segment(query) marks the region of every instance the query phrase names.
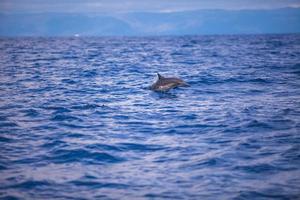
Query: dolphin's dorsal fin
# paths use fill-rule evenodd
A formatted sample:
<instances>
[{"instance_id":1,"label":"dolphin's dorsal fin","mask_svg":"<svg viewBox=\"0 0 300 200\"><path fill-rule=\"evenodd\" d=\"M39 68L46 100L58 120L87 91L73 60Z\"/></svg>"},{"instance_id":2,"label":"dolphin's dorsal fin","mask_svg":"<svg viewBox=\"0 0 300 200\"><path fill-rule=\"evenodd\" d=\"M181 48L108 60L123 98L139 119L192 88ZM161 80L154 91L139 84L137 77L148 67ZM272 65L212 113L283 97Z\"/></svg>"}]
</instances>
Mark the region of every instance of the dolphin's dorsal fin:
<instances>
[{"instance_id":1,"label":"dolphin's dorsal fin","mask_svg":"<svg viewBox=\"0 0 300 200\"><path fill-rule=\"evenodd\" d=\"M158 79L160 79L165 78L163 76L158 73L157 72Z\"/></svg>"}]
</instances>

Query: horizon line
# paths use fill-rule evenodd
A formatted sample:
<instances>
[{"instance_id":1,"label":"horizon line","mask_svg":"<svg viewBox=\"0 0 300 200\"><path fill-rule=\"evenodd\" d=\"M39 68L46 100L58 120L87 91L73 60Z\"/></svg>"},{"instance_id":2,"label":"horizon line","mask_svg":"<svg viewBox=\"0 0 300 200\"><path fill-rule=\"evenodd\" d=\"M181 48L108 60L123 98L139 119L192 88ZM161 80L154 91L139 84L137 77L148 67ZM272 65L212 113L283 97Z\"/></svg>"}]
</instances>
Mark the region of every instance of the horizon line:
<instances>
[{"instance_id":1,"label":"horizon line","mask_svg":"<svg viewBox=\"0 0 300 200\"><path fill-rule=\"evenodd\" d=\"M141 13L156 13L156 14L160 13L164 14L164 13L168 14L173 13L194 12L201 11L272 11L277 10L292 9L296 9L294 10L300 9L300 6L286 6L288 7L270 8L262 8L234 9L233 8L229 9L223 8L224 9L219 8L215 8L197 9L176 10L159 10L137 11L139 10L133 11L118 11L114 12L108 11L95 12L97 11L92 12L84 11L63 11L65 12L59 11L14 11L10 12L4 11L0 11L0 14L96 14L100 15L103 14L107 14L109 13L113 15L114 14L120 14Z\"/></svg>"}]
</instances>

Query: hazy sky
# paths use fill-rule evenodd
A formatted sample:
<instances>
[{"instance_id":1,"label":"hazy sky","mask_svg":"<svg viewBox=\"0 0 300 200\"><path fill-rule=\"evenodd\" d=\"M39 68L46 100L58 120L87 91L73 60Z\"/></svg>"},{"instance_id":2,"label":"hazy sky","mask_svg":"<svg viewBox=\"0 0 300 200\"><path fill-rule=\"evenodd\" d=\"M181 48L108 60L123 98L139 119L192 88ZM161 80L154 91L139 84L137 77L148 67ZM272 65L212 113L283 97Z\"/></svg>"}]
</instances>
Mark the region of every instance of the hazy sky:
<instances>
[{"instance_id":1,"label":"hazy sky","mask_svg":"<svg viewBox=\"0 0 300 200\"><path fill-rule=\"evenodd\" d=\"M166 12L190 10L205 9L232 9L236 10L243 9L271 9L287 7L300 7L300 0L0 0L0 12L12 13L13 12L76 12L80 13L82 12L87 13L96 12L107 13L122 12L145 11Z\"/></svg>"}]
</instances>

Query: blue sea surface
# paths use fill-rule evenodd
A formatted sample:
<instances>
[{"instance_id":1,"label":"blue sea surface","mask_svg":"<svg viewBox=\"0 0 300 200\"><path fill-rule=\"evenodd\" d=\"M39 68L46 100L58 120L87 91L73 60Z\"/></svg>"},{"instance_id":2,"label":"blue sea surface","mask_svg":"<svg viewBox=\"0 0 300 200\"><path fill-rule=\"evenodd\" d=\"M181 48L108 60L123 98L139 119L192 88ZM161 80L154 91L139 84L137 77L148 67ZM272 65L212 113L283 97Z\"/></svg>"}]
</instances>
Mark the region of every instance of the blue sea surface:
<instances>
[{"instance_id":1,"label":"blue sea surface","mask_svg":"<svg viewBox=\"0 0 300 200\"><path fill-rule=\"evenodd\" d=\"M300 35L291 35L251 35L160 37L132 37L0 38L0 199L173 199L300 199ZM147 87L155 82L157 71L163 75L180 77L188 83L191 87L177 88L165 93L151 91Z\"/></svg>"}]
</instances>

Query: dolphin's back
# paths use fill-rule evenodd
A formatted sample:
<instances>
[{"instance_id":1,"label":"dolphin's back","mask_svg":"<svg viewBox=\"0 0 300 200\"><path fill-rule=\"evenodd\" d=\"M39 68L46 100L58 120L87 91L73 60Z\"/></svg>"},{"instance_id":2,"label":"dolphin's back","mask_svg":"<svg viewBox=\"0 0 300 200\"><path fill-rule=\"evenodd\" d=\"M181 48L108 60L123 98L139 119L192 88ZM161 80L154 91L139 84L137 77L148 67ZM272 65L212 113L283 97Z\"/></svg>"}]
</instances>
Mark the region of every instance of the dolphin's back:
<instances>
[{"instance_id":1,"label":"dolphin's back","mask_svg":"<svg viewBox=\"0 0 300 200\"><path fill-rule=\"evenodd\" d=\"M167 78L162 76L158 74L158 80L149 88L156 91L167 91L178 86L185 85L186 83L182 80L178 78L173 77Z\"/></svg>"}]
</instances>

